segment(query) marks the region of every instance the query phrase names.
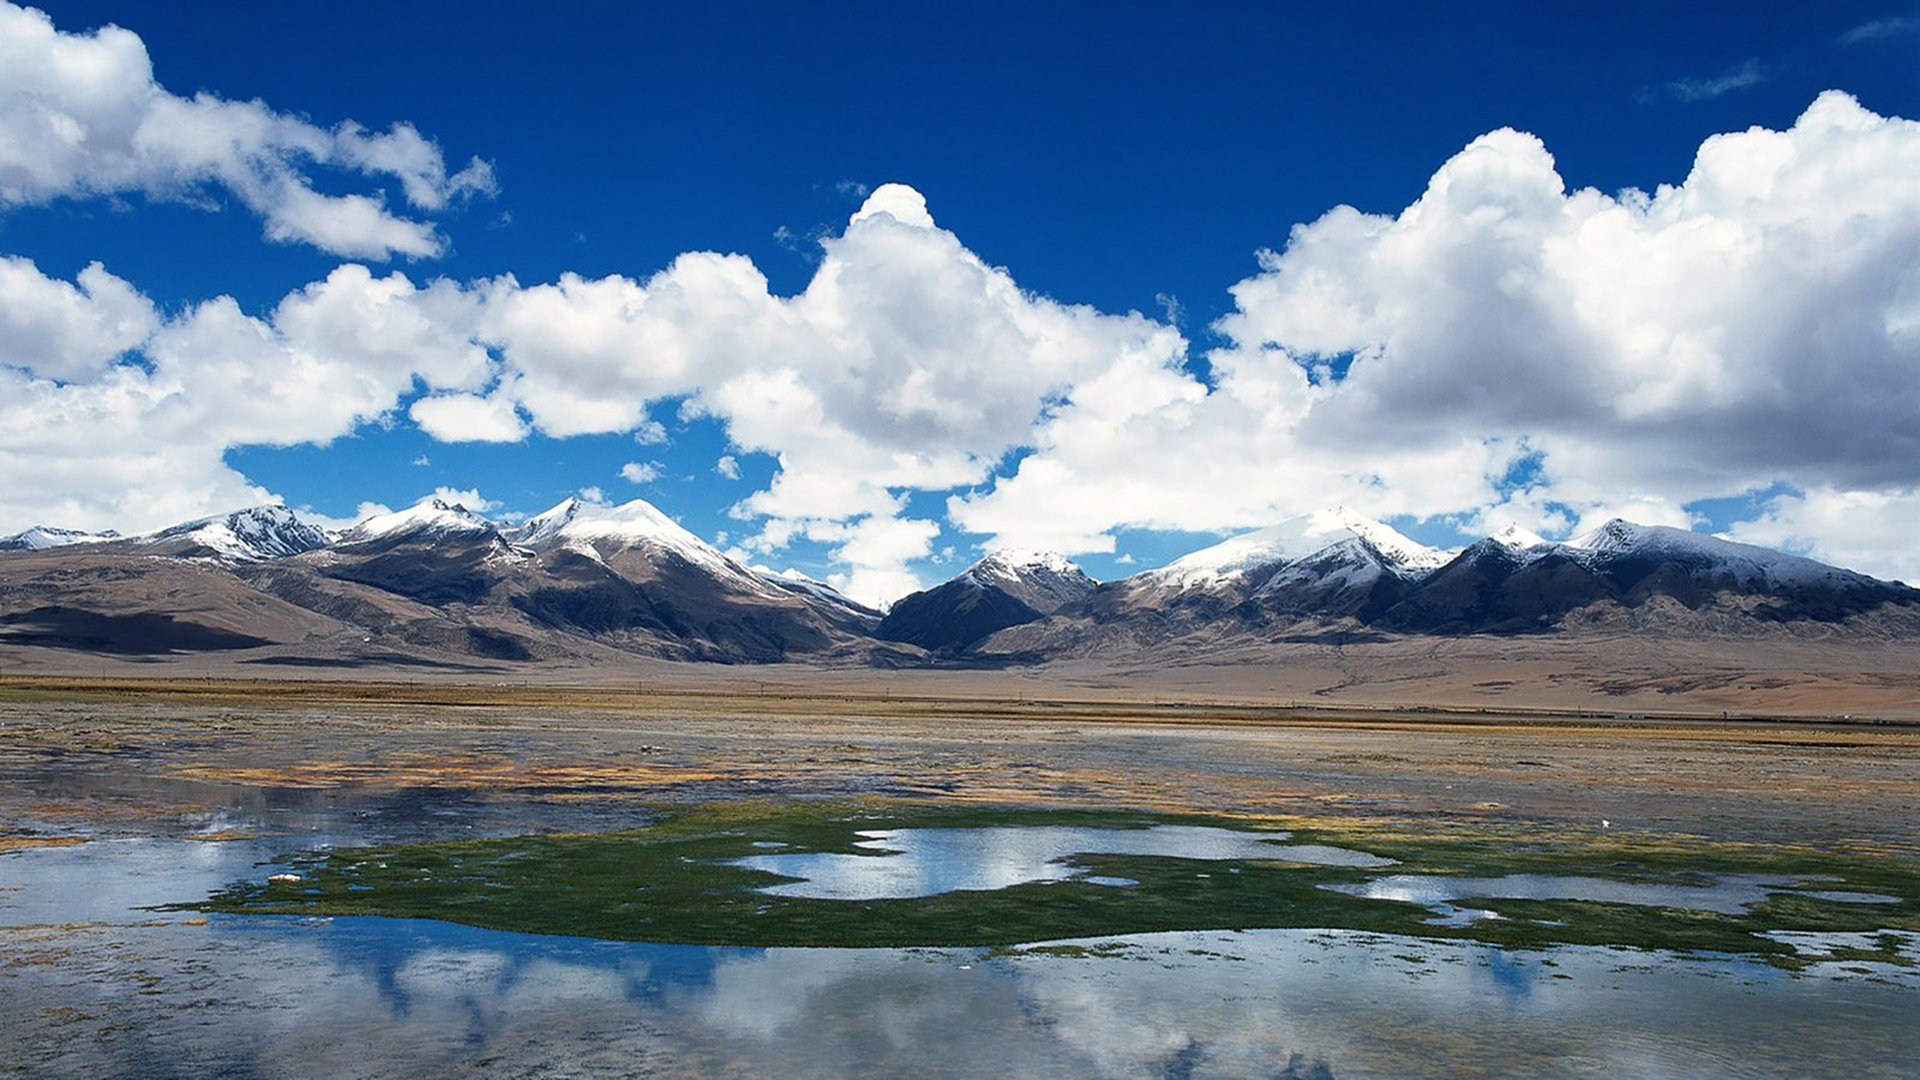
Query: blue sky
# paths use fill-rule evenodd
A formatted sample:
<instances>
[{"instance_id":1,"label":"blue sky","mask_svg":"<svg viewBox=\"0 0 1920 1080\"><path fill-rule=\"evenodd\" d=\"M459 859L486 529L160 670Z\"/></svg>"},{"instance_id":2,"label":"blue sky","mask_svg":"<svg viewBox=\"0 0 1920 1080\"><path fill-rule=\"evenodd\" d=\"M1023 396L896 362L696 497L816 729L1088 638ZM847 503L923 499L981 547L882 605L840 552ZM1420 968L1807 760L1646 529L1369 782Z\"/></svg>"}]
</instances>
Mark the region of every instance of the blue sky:
<instances>
[{"instance_id":1,"label":"blue sky","mask_svg":"<svg viewBox=\"0 0 1920 1080\"><path fill-rule=\"evenodd\" d=\"M324 243L263 238L263 212L220 182L76 181L73 190L0 199L0 250L65 283L94 261L147 297L164 323L224 295L255 320L344 262L467 286L511 275L518 286L619 275L641 283L688 251L746 255L776 298L804 291L822 263L821 237L840 237L871 191L894 182L921 193L937 227L1025 292L1118 319L1133 311L1180 334L1171 354L1203 391L1218 385L1213 368L1271 345L1388 375L1420 321L1350 345L1325 335L1237 337L1214 324L1240 310L1251 324L1310 321L1287 272L1255 260L1338 205L1392 218L1420 199L1440 169L1480 136L1506 127L1536 136L1568 189L1643 190L1684 182L1704 141L1719 133L1793 129L1822 91L1840 89L1874 119L1920 116L1920 8L1901 4L1218 5L1186 13L1159 5L672 5L532 10L522 5L287 5L42 4L64 35L115 24L137 34L165 91L252 103L329 132L348 119L375 133L406 123L437 147L450 174L475 156L491 166L492 191L447 193L439 206L410 205L395 178L322 163L296 166L316 193L377 195L394 214L432 224L446 245L438 256L373 258ZM957 484L886 483L898 506L876 511L871 492L756 513L735 507L773 482L782 434L736 437L748 420L712 405L716 384L666 385L647 410L669 439L643 445L627 426L574 435L522 404L516 441L452 441L430 435L408 412L432 380L421 379L384 408L274 447L237 434L218 450L226 469L291 504L346 518L365 502L399 506L435 488L477 489L503 513L533 513L579 489L653 500L705 537L758 538L753 558L826 576L872 569L871 589L946 576L992 536L1090 549L1081 562L1102 577L1163 561L1216 533L1304 509L1330 491L1432 543L1456 544L1506 516L1554 533L1602 511L1645 505L1717 530L1753 521L1748 537L1907 574L1900 556L1842 546L1904 521L1918 476L1897 458L1911 431L1889 431L1884 454L1726 455L1666 447L1701 474L1682 484L1620 450L1643 415L1629 386L1606 433L1529 427L1531 403L1493 420L1475 404L1363 414L1401 430L1429 418L1501 447L1480 492L1453 492L1415 467L1440 449L1395 445L1411 461L1329 487L1291 480L1245 506L1220 496L1183 518L1178 477L1147 490L1102 473L1058 431L966 443L986 471ZM1054 526L1033 520L1062 499L1010 496L977 513L955 512L950 497L991 493L1025 459L1059 460L1107 506L1139 497L1143 507ZM162 509L112 493L0 504L0 532L62 510L80 526L139 525ZM1902 294L1873 300L1889 329L1880 397L1913 393L1897 372L1914 354ZM1092 371L1078 361L1057 385L1003 403L1026 423L1080 399ZM1333 450L1359 461L1369 453L1359 412L1290 461L1309 473ZM849 558L860 521L923 522ZM1270 316L1230 289L1265 277L1281 285ZM1688 407L1689 424L1751 426L1764 412L1704 416ZM1739 323L1737 296L1699 317L1709 331ZM1088 350L1145 338L1116 322L1089 339ZM1185 466L1204 485L1221 452L1196 448ZM1909 226L1913 202L1885 193L1884 221ZM1566 471L1585 452L1622 463L1586 476ZM1652 395L1721 397L1708 379ZM1848 272L1895 276L1881 251ZM1814 369L1847 377L1851 346ZM658 470L644 485L620 477L628 462ZM154 366L147 345L123 352L118 363ZM130 431L126 453L167 453ZM738 479L715 472L722 454L739 462ZM1806 271L1808 293L1839 280ZM1530 502L1510 497L1545 476ZM893 426L875 445L900 449ZM1862 412L1855 428L1889 423Z\"/></svg>"}]
</instances>

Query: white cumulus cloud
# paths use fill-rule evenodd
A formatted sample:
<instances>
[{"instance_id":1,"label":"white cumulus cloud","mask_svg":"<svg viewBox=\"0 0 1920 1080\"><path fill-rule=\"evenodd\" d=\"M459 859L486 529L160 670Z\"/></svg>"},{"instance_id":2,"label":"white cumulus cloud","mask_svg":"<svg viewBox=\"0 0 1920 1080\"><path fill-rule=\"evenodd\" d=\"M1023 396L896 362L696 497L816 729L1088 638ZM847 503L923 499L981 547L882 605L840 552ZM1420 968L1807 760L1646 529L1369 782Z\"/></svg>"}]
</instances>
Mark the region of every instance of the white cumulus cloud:
<instances>
[{"instance_id":1,"label":"white cumulus cloud","mask_svg":"<svg viewBox=\"0 0 1920 1080\"><path fill-rule=\"evenodd\" d=\"M1065 390L1116 363L1162 367L1179 362L1186 344L1176 331L1139 314L1110 315L1028 294L1003 270L986 264L933 221L922 195L902 184L875 188L841 235L822 239L823 259L807 288L795 297L775 296L753 262L735 255L687 253L650 279L563 277L555 284L526 286L506 277L472 287L485 306L475 333L502 357L500 377L537 429L555 436L643 429L649 405L666 397L684 398L683 414L718 418L738 450L771 454L779 466L769 486L744 498L734 512L763 526L744 546L769 551L800 535L839 543L846 559L886 559L851 566L861 582L910 581L903 559L918 558L917 546L852 543L843 536L887 533L911 492L983 483L1002 454L1031 440L1032 425Z\"/></svg>"},{"instance_id":2,"label":"white cumulus cloud","mask_svg":"<svg viewBox=\"0 0 1920 1080\"><path fill-rule=\"evenodd\" d=\"M478 390L492 377L486 352L464 330L476 313L474 296L444 282L417 289L400 273L379 278L352 264L286 296L267 317L248 315L229 297L210 299L161 322L138 295L103 269L89 267L75 286L44 275L24 259L0 263L11 283L0 294L0 321L20 322L11 301L19 297L40 297L39 326L53 318L61 333L0 337L0 505L0 521L51 522L135 532L275 498L226 465L225 454L233 446L324 444L390 413L403 398L420 386L449 392ZM131 346L137 360L114 363L114 356Z\"/></svg>"},{"instance_id":3,"label":"white cumulus cloud","mask_svg":"<svg viewBox=\"0 0 1920 1080\"><path fill-rule=\"evenodd\" d=\"M1920 586L1920 546L1913 541L1920 533L1920 489L1881 491L1847 491L1821 489L1778 496L1768 501L1758 519L1736 523L1728 532L1736 540L1806 554L1825 562Z\"/></svg>"},{"instance_id":4,"label":"white cumulus cloud","mask_svg":"<svg viewBox=\"0 0 1920 1080\"><path fill-rule=\"evenodd\" d=\"M409 407L409 416L430 436L443 442L515 442L525 437L528 429L517 412L510 396L496 392L486 395L463 393L436 394L420 398Z\"/></svg>"},{"instance_id":5,"label":"white cumulus cloud","mask_svg":"<svg viewBox=\"0 0 1920 1080\"><path fill-rule=\"evenodd\" d=\"M1438 170L1420 200L1392 217L1339 208L1293 231L1284 250L1261 255L1261 272L1232 288L1237 307L1215 327L1230 343L1210 354L1215 381L1117 364L1079 388L1040 430L1036 451L990 491L955 500L951 512L965 527L1092 550L1119 525L1224 529L1339 500L1376 514L1484 515L1503 504L1500 479L1521 460L1537 456L1540 476L1519 498L1543 513L1582 519L1621 508L1644 520L1687 521L1684 504L1785 483L1802 490L1911 491L1920 455L1920 172L1920 123L1872 114L1844 93L1827 92L1787 131L1756 129L1708 138L1683 182L1645 193L1569 190L1538 138L1506 129L1479 138ZM1860 566L1886 571L1898 557L1890 550Z\"/></svg>"},{"instance_id":6,"label":"white cumulus cloud","mask_svg":"<svg viewBox=\"0 0 1920 1080\"><path fill-rule=\"evenodd\" d=\"M495 190L491 168L479 159L450 174L440 148L405 122L372 133L350 120L328 130L257 101L233 102L204 92L191 97L176 96L154 81L151 60L139 35L111 24L87 34L61 31L44 12L0 0L0 208L41 205L63 198L139 193L153 199L204 202L213 191L231 197L260 216L269 239L310 244L336 254L362 258L438 256L446 244L432 224L393 213L380 190L327 195L315 189L310 170L318 164L397 184L406 202L417 211L439 211L453 199Z\"/></svg>"},{"instance_id":7,"label":"white cumulus cloud","mask_svg":"<svg viewBox=\"0 0 1920 1080\"><path fill-rule=\"evenodd\" d=\"M6 343L0 350L0 363L23 368L53 379L74 380L95 375L129 351L141 345L160 323L153 304L130 284L105 270L98 262L90 264L70 283L46 277L30 259L0 256L0 335Z\"/></svg>"}]
</instances>

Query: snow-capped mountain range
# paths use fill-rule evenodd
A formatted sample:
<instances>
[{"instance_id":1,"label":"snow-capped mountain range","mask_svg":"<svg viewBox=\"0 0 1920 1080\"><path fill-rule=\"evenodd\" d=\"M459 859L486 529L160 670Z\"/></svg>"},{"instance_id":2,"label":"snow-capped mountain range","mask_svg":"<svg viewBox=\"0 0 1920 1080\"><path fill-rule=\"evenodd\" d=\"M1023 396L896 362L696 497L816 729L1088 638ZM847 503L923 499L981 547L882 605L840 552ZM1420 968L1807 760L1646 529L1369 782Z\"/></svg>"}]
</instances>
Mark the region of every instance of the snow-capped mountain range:
<instances>
[{"instance_id":1,"label":"snow-capped mountain range","mask_svg":"<svg viewBox=\"0 0 1920 1080\"><path fill-rule=\"evenodd\" d=\"M686 659L775 660L816 654L899 664L919 655L1034 659L1226 640L1284 640L1358 634L1538 634L1603 623L1649 626L1688 612L1691 626L1842 625L1873 617L1877 633L1920 631L1920 592L1807 559L1678 529L1616 521L1562 543L1510 527L1456 552L1430 548L1344 507L1329 508L1224 540L1154 569L1103 585L1058 553L1004 550L991 553L947 582L899 600L883 615L800 573L748 566L711 546L642 499L615 506L572 499L516 524L501 524L460 505L435 499L331 533L282 506L254 507L127 538L40 526L0 540L0 583L29 578L33 588L0 590L0 604L34 602L42 613L80 610L62 599L57 568L77 559L122 561L128 573L172 574L180 580L157 592L188 611L192 590L244 589L260 596L239 606L288 605L276 626L320 626L346 641L515 661L607 649ZM252 630L233 640L289 642ZM13 618L0 606L0 646ZM104 592L86 603L112 607Z\"/></svg>"},{"instance_id":2,"label":"snow-capped mountain range","mask_svg":"<svg viewBox=\"0 0 1920 1080\"><path fill-rule=\"evenodd\" d=\"M1414 542L1390 527L1339 506L1292 518L1270 527L1244 533L1182 557L1164 567L1136 575L1142 587L1178 589L1207 588L1247 584L1283 566L1292 564L1344 544L1357 556L1363 553L1380 568L1404 576L1415 576L1437 568L1449 560L1449 553Z\"/></svg>"}]
</instances>

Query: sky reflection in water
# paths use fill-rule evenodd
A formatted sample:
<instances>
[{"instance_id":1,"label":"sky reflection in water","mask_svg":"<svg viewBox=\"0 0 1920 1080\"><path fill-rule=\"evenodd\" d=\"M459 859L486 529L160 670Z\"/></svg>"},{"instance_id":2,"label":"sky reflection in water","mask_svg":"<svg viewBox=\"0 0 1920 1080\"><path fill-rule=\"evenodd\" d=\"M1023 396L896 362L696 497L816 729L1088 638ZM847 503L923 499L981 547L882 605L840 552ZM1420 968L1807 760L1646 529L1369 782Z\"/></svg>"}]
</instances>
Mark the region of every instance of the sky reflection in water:
<instances>
[{"instance_id":1,"label":"sky reflection in water","mask_svg":"<svg viewBox=\"0 0 1920 1080\"><path fill-rule=\"evenodd\" d=\"M1811 879L1772 875L1702 874L1689 884L1637 882L1572 875L1515 874L1496 877L1403 874L1383 877L1356 884L1324 884L1322 888L1355 896L1423 904L1449 916L1470 910L1453 907L1452 901L1476 899L1581 900L1737 914L1777 893L1794 893L1837 902L1862 903L1898 903L1897 897L1846 890L1795 890L1791 886Z\"/></svg>"},{"instance_id":2,"label":"sky reflection in water","mask_svg":"<svg viewBox=\"0 0 1920 1080\"><path fill-rule=\"evenodd\" d=\"M1920 1051L1910 1020L1920 985L1884 986L1829 974L1799 978L1744 960L1689 961L1622 950L1566 948L1531 954L1350 932L1179 933L1119 938L1120 955L991 957L979 950L716 949L537 937L414 920L229 918L204 926L118 927L72 937L73 958L0 983L0 1006L21 1019L0 1036L8 1060L62 1074L150 1076L227 1071L258 1075L416 1075L454 1072L482 1060L509 1075L559 1066L618 1074L786 1076L905 1075L1282 1076L1315 1077L1555 1074L1585 1068L1610 1076L1869 1076ZM46 1019L54 1007L103 1018L99 1025Z\"/></svg>"},{"instance_id":3,"label":"sky reflection in water","mask_svg":"<svg viewBox=\"0 0 1920 1080\"><path fill-rule=\"evenodd\" d=\"M1632 950L1561 948L1528 953L1359 932L1278 931L1153 934L1099 940L1119 947L1099 955L994 955L979 949L859 950L714 948L539 937L419 920L234 917L195 926L136 907L256 875L269 844L148 840L12 853L0 864L0 1059L32 1076L401 1076L536 1073L750 1076L952 1075L1407 1077L1475 1075L1766 1076L1891 1076L1920 1056L1920 975L1909 969L1835 962L1799 977L1744 958L1683 959ZM1014 862L1029 865L1049 848L1029 843ZM94 925L45 926L76 913ZM1809 937L1794 944L1816 954L1824 942Z\"/></svg>"},{"instance_id":4,"label":"sky reflection in water","mask_svg":"<svg viewBox=\"0 0 1920 1080\"><path fill-rule=\"evenodd\" d=\"M1322 845L1285 843L1286 833L1260 833L1199 826L1158 825L1147 828L1123 829L1062 826L1015 826L874 830L862 832L860 846L876 854L784 853L748 856L731 864L803 879L762 889L769 894L826 899L857 900L924 897L958 890L992 890L1030 882L1079 878L1083 872L1069 861L1075 854L1114 854L1214 860L1273 859L1320 865L1379 867L1393 865L1395 861L1357 851ZM1101 879L1095 883L1117 884L1119 879Z\"/></svg>"}]
</instances>

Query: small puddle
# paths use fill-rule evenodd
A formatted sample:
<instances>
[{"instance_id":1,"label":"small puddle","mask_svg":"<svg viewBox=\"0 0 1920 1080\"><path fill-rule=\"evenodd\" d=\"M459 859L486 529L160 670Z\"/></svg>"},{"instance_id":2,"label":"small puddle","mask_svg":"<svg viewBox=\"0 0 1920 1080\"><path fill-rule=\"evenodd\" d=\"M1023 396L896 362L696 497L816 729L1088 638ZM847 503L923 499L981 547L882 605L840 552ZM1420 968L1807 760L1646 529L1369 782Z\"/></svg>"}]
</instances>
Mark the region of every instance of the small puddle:
<instances>
[{"instance_id":1,"label":"small puddle","mask_svg":"<svg viewBox=\"0 0 1920 1080\"><path fill-rule=\"evenodd\" d=\"M1079 880L1111 885L1134 884L1124 878L1088 878L1072 861L1073 856L1101 854L1216 860L1277 860L1316 865L1373 868L1395 865L1395 861L1360 851L1316 844L1287 844L1285 832L1257 833L1201 826L1159 825L1147 828L1125 829L1060 826L1002 826L971 828L929 828L862 831L856 846L873 854L825 853L786 853L746 856L728 864L800 879L763 888L766 894L818 899L861 900L921 898L949 892L995 890L1032 882Z\"/></svg>"}]
</instances>

